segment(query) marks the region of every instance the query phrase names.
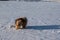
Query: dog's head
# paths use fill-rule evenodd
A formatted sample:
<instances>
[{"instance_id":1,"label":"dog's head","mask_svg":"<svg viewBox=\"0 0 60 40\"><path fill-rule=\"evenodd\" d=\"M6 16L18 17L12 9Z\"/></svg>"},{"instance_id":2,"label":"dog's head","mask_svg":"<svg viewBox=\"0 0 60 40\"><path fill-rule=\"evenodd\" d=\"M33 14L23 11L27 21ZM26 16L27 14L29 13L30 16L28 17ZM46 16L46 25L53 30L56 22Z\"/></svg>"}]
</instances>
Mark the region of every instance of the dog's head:
<instances>
[{"instance_id":1,"label":"dog's head","mask_svg":"<svg viewBox=\"0 0 60 40\"><path fill-rule=\"evenodd\" d=\"M15 25L18 27L22 26L25 27L27 23L27 18L25 17L21 17L23 18L19 18L15 20Z\"/></svg>"}]
</instances>

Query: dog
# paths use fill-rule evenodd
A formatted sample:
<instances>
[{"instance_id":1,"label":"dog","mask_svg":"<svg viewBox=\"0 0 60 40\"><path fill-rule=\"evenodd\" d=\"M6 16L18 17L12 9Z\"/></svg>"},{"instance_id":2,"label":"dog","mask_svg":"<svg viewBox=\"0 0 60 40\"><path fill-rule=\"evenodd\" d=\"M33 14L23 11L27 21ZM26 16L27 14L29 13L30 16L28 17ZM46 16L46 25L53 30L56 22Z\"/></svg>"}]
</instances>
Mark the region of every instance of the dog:
<instances>
[{"instance_id":1,"label":"dog","mask_svg":"<svg viewBox=\"0 0 60 40\"><path fill-rule=\"evenodd\" d=\"M25 17L21 17L23 18L17 18L15 21L15 28L18 29L25 29L27 24L27 18Z\"/></svg>"}]
</instances>

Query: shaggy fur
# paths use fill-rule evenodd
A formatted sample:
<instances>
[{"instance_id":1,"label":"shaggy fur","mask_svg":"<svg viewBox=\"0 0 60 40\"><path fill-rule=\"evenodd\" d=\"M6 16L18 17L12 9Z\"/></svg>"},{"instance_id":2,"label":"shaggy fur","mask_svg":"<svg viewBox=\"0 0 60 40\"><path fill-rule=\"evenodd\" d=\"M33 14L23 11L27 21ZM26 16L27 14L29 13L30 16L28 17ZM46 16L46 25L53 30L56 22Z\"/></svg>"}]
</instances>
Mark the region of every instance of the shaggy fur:
<instances>
[{"instance_id":1,"label":"shaggy fur","mask_svg":"<svg viewBox=\"0 0 60 40\"><path fill-rule=\"evenodd\" d=\"M23 18L17 18L15 21L15 25L16 29L21 29L21 27L24 28L26 28L27 22L27 18L25 17L21 17Z\"/></svg>"}]
</instances>

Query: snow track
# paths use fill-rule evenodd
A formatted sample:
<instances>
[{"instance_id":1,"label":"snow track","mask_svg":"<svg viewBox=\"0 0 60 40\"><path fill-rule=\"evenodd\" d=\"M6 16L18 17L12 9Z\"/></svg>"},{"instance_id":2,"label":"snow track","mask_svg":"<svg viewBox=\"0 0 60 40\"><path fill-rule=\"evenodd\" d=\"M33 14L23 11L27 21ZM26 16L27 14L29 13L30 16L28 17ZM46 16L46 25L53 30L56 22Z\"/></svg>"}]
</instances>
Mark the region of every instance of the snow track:
<instances>
[{"instance_id":1,"label":"snow track","mask_svg":"<svg viewBox=\"0 0 60 40\"><path fill-rule=\"evenodd\" d=\"M8 2L0 2L0 40L60 40L60 3L56 2L23 2L19 1L21 2L8 1L10 2L6 1ZM25 16L26 16L28 20L27 28L25 29L21 29L17 30L14 28L10 28L11 25L14 25L14 22L16 18L22 17Z\"/></svg>"}]
</instances>

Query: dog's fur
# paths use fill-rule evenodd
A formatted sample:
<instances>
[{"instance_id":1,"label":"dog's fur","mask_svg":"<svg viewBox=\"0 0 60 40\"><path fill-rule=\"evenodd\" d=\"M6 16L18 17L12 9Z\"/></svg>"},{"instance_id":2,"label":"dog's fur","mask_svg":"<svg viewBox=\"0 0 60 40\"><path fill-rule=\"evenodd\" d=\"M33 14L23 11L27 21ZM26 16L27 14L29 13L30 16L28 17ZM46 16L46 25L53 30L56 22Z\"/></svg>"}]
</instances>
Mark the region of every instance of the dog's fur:
<instances>
[{"instance_id":1,"label":"dog's fur","mask_svg":"<svg viewBox=\"0 0 60 40\"><path fill-rule=\"evenodd\" d=\"M16 29L21 29L22 26L22 30L24 28L26 28L27 22L27 18L25 17L21 17L23 18L17 18L15 21L15 25Z\"/></svg>"}]
</instances>

